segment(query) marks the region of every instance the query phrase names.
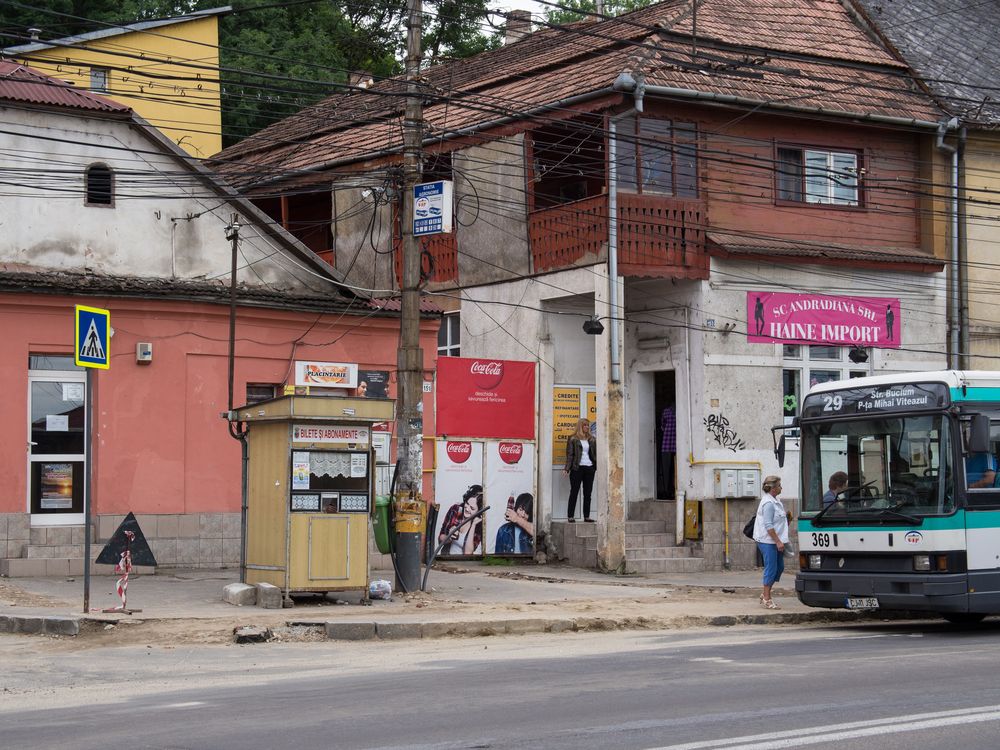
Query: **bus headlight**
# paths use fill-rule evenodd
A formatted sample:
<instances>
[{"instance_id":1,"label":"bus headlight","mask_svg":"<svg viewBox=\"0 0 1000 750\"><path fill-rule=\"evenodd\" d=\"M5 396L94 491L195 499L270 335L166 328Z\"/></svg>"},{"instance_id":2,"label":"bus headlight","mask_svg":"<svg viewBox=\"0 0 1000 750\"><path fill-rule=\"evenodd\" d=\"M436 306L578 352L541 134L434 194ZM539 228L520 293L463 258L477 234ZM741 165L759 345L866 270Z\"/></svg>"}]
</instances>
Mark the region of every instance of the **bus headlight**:
<instances>
[{"instance_id":1,"label":"bus headlight","mask_svg":"<svg viewBox=\"0 0 1000 750\"><path fill-rule=\"evenodd\" d=\"M808 565L809 569L820 569L822 565L822 556L817 554L813 554L808 556Z\"/></svg>"},{"instance_id":2,"label":"bus headlight","mask_svg":"<svg viewBox=\"0 0 1000 750\"><path fill-rule=\"evenodd\" d=\"M931 571L931 558L927 555L914 555L913 562L914 570L919 571Z\"/></svg>"}]
</instances>

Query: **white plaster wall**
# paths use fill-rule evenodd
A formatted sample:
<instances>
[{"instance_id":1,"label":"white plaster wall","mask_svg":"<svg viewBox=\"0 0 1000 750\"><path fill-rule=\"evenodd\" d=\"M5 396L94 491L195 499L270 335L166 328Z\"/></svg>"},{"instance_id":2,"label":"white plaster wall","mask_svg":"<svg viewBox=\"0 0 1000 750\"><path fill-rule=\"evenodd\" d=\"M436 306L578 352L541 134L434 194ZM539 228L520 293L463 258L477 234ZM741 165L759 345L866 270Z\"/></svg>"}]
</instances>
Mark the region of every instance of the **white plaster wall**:
<instances>
[{"instance_id":1,"label":"white plaster wall","mask_svg":"<svg viewBox=\"0 0 1000 750\"><path fill-rule=\"evenodd\" d=\"M10 191L0 203L0 257L4 262L60 271L80 271L146 278L228 280L232 251L224 229L237 211L217 188L188 170L177 156L139 133L133 125L117 121L44 112L3 109L6 130L14 133L0 135L0 165L9 169L33 170L16 191ZM246 214L241 214L241 281L250 285L265 285L276 289L329 290L331 285L310 272L261 233ZM115 202L112 207L84 206L84 171L88 164L103 163L115 172Z\"/></svg>"},{"instance_id":2,"label":"white plaster wall","mask_svg":"<svg viewBox=\"0 0 1000 750\"><path fill-rule=\"evenodd\" d=\"M553 497L557 498L557 508L564 508L569 485L558 466L553 468L551 442L552 428L551 393L555 384L591 385L596 382L597 347L607 347L606 336L589 336L581 330L584 319L594 314L594 287L605 277L588 267L465 290L461 311L461 354L466 357L491 357L538 362L538 387L536 409L538 416L537 454L539 515L543 526L547 526L553 514ZM607 496L599 485L595 491L599 499Z\"/></svg>"}]
</instances>

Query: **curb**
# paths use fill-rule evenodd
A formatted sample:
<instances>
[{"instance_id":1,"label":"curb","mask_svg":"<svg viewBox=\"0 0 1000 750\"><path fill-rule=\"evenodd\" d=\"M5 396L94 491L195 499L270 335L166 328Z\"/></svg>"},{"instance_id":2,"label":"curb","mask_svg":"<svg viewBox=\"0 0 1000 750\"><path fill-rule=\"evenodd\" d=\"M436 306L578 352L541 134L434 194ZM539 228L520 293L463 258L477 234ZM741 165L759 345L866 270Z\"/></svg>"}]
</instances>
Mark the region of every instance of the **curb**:
<instances>
[{"instance_id":1,"label":"curb","mask_svg":"<svg viewBox=\"0 0 1000 750\"><path fill-rule=\"evenodd\" d=\"M0 615L0 633L20 634L77 636L80 632L80 619L71 617L47 616L22 616Z\"/></svg>"},{"instance_id":2,"label":"curb","mask_svg":"<svg viewBox=\"0 0 1000 750\"><path fill-rule=\"evenodd\" d=\"M427 639L450 637L481 637L501 635L520 635L549 633L673 629L697 627L730 627L738 625L789 625L811 623L846 623L879 620L926 619L926 615L916 615L909 613L877 614L831 610L816 612L711 616L681 616L670 618L612 618L592 617L420 622L325 622L327 639L340 641Z\"/></svg>"},{"instance_id":3,"label":"curb","mask_svg":"<svg viewBox=\"0 0 1000 750\"><path fill-rule=\"evenodd\" d=\"M453 637L465 638L509 635L626 630L671 630L700 627L731 627L739 625L789 625L813 623L843 623L899 620L928 619L927 613L901 612L854 612L843 610L818 610L806 612L789 612L710 616L684 615L673 617L649 617L639 616L631 618L585 617L426 621L309 621L309 625L324 628L327 640L347 641L435 639ZM0 615L0 633L31 635L77 636L81 634L81 621L92 621L85 617ZM155 623L162 618L144 619L143 623ZM290 620L289 625L302 624Z\"/></svg>"}]
</instances>

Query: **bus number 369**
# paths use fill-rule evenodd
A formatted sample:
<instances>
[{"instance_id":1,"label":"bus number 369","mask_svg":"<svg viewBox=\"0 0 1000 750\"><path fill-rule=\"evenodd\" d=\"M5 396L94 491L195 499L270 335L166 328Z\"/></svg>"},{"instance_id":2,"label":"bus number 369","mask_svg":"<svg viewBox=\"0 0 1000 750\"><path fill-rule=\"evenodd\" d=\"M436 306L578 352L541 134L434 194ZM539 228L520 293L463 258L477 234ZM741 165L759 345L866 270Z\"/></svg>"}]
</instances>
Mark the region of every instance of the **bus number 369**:
<instances>
[{"instance_id":1,"label":"bus number 369","mask_svg":"<svg viewBox=\"0 0 1000 750\"><path fill-rule=\"evenodd\" d=\"M812 535L812 544L816 547L831 547L831 537L829 533L814 533Z\"/></svg>"}]
</instances>

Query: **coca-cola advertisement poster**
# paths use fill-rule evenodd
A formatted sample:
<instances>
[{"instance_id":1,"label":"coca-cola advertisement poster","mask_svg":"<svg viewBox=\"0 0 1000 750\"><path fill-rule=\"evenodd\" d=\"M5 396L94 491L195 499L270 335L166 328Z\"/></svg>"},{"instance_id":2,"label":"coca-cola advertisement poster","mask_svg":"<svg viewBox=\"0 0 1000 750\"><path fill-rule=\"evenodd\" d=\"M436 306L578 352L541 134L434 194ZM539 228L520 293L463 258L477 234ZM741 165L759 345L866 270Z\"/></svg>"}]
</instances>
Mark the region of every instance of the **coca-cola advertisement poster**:
<instances>
[{"instance_id":1,"label":"coca-cola advertisement poster","mask_svg":"<svg viewBox=\"0 0 1000 750\"><path fill-rule=\"evenodd\" d=\"M533 555L534 543L536 518L534 456L534 444L513 440L491 441L485 443L485 499L488 506L485 545L487 554L505 555Z\"/></svg>"},{"instance_id":2,"label":"coca-cola advertisement poster","mask_svg":"<svg viewBox=\"0 0 1000 750\"><path fill-rule=\"evenodd\" d=\"M535 436L535 363L529 362L482 358L441 357L437 361L437 435L532 440Z\"/></svg>"},{"instance_id":3,"label":"coca-cola advertisement poster","mask_svg":"<svg viewBox=\"0 0 1000 750\"><path fill-rule=\"evenodd\" d=\"M484 506L483 475L483 457L484 447L482 441L458 440L437 440L436 446L435 497L440 507L435 530L435 546L450 540L438 556L446 558L482 555L486 519L482 516L470 521L470 517Z\"/></svg>"}]
</instances>

